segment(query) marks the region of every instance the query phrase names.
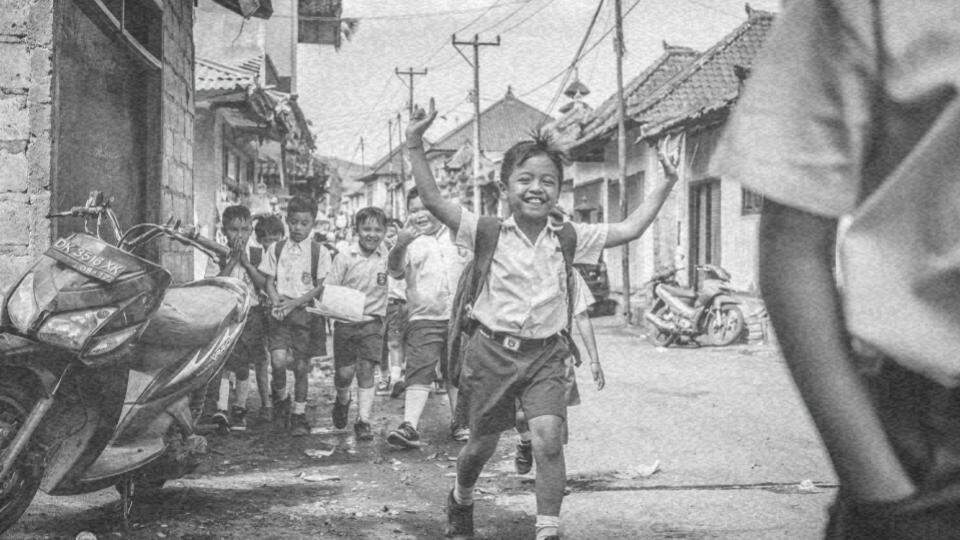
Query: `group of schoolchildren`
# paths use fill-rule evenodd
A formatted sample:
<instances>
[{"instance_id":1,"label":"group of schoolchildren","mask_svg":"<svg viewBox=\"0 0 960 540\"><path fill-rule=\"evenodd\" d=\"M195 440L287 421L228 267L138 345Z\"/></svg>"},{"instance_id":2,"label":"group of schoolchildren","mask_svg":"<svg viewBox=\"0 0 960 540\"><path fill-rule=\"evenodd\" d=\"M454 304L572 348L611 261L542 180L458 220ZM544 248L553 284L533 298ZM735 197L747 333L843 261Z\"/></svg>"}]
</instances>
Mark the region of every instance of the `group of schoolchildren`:
<instances>
[{"instance_id":1,"label":"group of schoolchildren","mask_svg":"<svg viewBox=\"0 0 960 540\"><path fill-rule=\"evenodd\" d=\"M423 153L421 136L436 115L432 102L429 114L418 107L406 135L417 186L407 194L408 221L391 223L381 208L361 208L352 219L356 240L335 253L312 239L318 206L310 199L295 196L287 203L286 237L278 217L261 218L253 227L259 248L248 248L252 218L245 206L231 206L222 213L222 230L230 250L207 274L241 279L258 300L227 367L236 374L236 403L228 413L229 381L220 380L216 420L224 426L243 427L253 363L261 399L261 418L289 428L292 435L308 435L312 429L305 413L311 357L325 356L326 321L306 310L332 285L352 288L364 293L363 320L333 322L333 358L335 397L330 416L336 429L346 428L356 379L357 414L353 429L357 441L373 440L371 416L375 394L404 396L403 420L385 439L393 446L412 449L421 445L420 420L432 392L447 392L451 413L450 437L465 442L458 457L456 480L447 500L447 536L470 537L473 533L473 487L504 430L516 428L521 438L514 461L519 474L527 473L536 465L537 539L558 538L560 509L565 479L563 449L567 436L566 407L579 401L573 369L581 360L570 333L574 321L579 329L598 389L605 385L593 331L585 312L593 299L573 264L597 262L602 250L634 239L649 225L676 179L675 174L651 192L647 200L620 224L583 224L570 222L556 206L563 174L562 155L544 137L518 143L504 155L500 188L512 214L506 219L481 217L441 197ZM292 399L288 387L287 369L293 370ZM264 359L264 342L269 353L269 365Z\"/></svg>"}]
</instances>

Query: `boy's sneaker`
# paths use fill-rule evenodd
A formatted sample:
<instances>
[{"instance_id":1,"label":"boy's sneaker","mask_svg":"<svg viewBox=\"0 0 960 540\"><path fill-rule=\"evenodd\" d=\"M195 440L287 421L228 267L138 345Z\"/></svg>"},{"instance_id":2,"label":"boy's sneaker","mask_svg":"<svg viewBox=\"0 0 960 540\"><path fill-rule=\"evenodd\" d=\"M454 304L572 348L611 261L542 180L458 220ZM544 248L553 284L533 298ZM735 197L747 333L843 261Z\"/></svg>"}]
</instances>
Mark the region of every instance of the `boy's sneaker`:
<instances>
[{"instance_id":1,"label":"boy's sneaker","mask_svg":"<svg viewBox=\"0 0 960 540\"><path fill-rule=\"evenodd\" d=\"M517 446L517 452L515 458L515 467L518 475L524 475L530 472L533 464L532 447L532 443L529 441L521 441Z\"/></svg>"},{"instance_id":2,"label":"boy's sneaker","mask_svg":"<svg viewBox=\"0 0 960 540\"><path fill-rule=\"evenodd\" d=\"M357 420L354 426L355 435L357 441L368 441L373 440L373 436L371 427L370 423L362 420Z\"/></svg>"},{"instance_id":3,"label":"boy's sneaker","mask_svg":"<svg viewBox=\"0 0 960 540\"><path fill-rule=\"evenodd\" d=\"M445 537L464 538L472 538L474 533L473 520L473 514L474 504L462 505L457 503L453 495L453 490L451 490L448 495L446 512L447 514L447 526L445 532Z\"/></svg>"},{"instance_id":4,"label":"boy's sneaker","mask_svg":"<svg viewBox=\"0 0 960 540\"><path fill-rule=\"evenodd\" d=\"M376 387L375 395L382 396L390 395L390 378L384 378L379 381Z\"/></svg>"},{"instance_id":5,"label":"boy's sneaker","mask_svg":"<svg viewBox=\"0 0 960 540\"><path fill-rule=\"evenodd\" d=\"M289 423L291 410L291 401L289 396L281 400L274 400L273 410L274 408L274 421L278 429L285 429L289 427Z\"/></svg>"},{"instance_id":6,"label":"boy's sneaker","mask_svg":"<svg viewBox=\"0 0 960 540\"><path fill-rule=\"evenodd\" d=\"M350 406L352 399L345 404L340 402L338 398L335 397L332 412L332 418L335 429L342 429L346 427L348 420L348 415Z\"/></svg>"},{"instance_id":7,"label":"boy's sneaker","mask_svg":"<svg viewBox=\"0 0 960 540\"><path fill-rule=\"evenodd\" d=\"M387 438L387 443L397 446L407 448L415 448L420 446L420 436L416 428L409 422L405 421L399 425L397 429L391 431Z\"/></svg>"},{"instance_id":8,"label":"boy's sneaker","mask_svg":"<svg viewBox=\"0 0 960 540\"><path fill-rule=\"evenodd\" d=\"M309 435L311 431L311 426L308 421L305 414L291 414L290 418L291 436L302 436Z\"/></svg>"},{"instance_id":9,"label":"boy's sneaker","mask_svg":"<svg viewBox=\"0 0 960 540\"><path fill-rule=\"evenodd\" d=\"M404 393L405 389L405 384L403 380L400 380L394 383L390 393L391 398L398 398Z\"/></svg>"},{"instance_id":10,"label":"boy's sneaker","mask_svg":"<svg viewBox=\"0 0 960 540\"><path fill-rule=\"evenodd\" d=\"M244 431L247 429L246 420L246 409L235 405L231 410L231 419L230 421L231 425L230 429L234 431Z\"/></svg>"},{"instance_id":11,"label":"boy's sneaker","mask_svg":"<svg viewBox=\"0 0 960 540\"><path fill-rule=\"evenodd\" d=\"M223 434L228 434L231 428L231 425L229 420L227 411L219 410L212 416L213 423L217 426L217 430Z\"/></svg>"},{"instance_id":12,"label":"boy's sneaker","mask_svg":"<svg viewBox=\"0 0 960 540\"><path fill-rule=\"evenodd\" d=\"M465 426L457 424L452 424L450 428L451 437L454 441L461 442L468 442L470 435L470 429Z\"/></svg>"}]
</instances>

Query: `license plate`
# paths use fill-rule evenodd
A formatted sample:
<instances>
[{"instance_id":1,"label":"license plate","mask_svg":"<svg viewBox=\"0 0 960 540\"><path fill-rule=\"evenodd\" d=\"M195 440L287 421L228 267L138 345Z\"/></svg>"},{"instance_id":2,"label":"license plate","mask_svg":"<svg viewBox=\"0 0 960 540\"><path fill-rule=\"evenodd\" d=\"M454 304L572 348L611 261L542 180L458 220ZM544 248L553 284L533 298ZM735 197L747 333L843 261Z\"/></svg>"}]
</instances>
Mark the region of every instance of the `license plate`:
<instances>
[{"instance_id":1,"label":"license plate","mask_svg":"<svg viewBox=\"0 0 960 540\"><path fill-rule=\"evenodd\" d=\"M111 284L125 270L125 266L120 262L111 258L105 251L105 245L92 242L82 242L82 237L60 238L46 251L46 255L82 274Z\"/></svg>"}]
</instances>

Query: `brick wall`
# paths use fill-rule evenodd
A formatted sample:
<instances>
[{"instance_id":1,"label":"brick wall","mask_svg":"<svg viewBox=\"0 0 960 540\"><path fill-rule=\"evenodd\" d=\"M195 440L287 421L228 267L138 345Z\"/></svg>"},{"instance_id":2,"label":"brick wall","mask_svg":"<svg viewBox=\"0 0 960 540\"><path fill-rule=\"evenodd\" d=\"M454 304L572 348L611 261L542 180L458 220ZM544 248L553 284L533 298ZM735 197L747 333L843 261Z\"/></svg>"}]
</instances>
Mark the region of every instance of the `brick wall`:
<instances>
[{"instance_id":1,"label":"brick wall","mask_svg":"<svg viewBox=\"0 0 960 540\"><path fill-rule=\"evenodd\" d=\"M172 215L191 225L194 220L193 178L194 158L194 46L193 37L194 7L192 0L165 0L163 52L164 69L162 103L162 132L163 152L158 220L163 220ZM165 242L161 247L161 257L164 266L173 273L174 281L185 281L193 279L193 250L174 242Z\"/></svg>"},{"instance_id":2,"label":"brick wall","mask_svg":"<svg viewBox=\"0 0 960 540\"><path fill-rule=\"evenodd\" d=\"M51 123L51 87L53 0L14 0L5 2L0 14L0 289L5 290L49 243L49 228L44 216L49 206Z\"/></svg>"}]
</instances>

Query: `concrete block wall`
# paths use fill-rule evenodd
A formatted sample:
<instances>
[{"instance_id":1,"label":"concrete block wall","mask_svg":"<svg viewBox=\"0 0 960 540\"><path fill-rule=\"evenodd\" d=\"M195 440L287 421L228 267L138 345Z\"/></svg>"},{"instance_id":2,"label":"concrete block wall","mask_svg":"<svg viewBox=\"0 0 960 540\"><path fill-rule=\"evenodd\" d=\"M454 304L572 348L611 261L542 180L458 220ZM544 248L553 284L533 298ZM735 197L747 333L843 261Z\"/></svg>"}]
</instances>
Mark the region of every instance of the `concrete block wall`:
<instances>
[{"instance_id":1,"label":"concrete block wall","mask_svg":"<svg viewBox=\"0 0 960 540\"><path fill-rule=\"evenodd\" d=\"M181 219L186 225L192 223L194 215L194 135L195 131L194 86L194 61L195 53L193 37L194 5L192 0L165 0L163 20L163 68L162 93L162 146L163 150L159 204L158 220L164 220L171 215ZM171 271L175 281L187 281L193 279L194 251L176 242L164 241L160 248L161 260L165 268Z\"/></svg>"},{"instance_id":2,"label":"concrete block wall","mask_svg":"<svg viewBox=\"0 0 960 540\"><path fill-rule=\"evenodd\" d=\"M50 197L52 82L53 0L13 0L4 3L0 15L0 232L0 291L5 291L13 282L49 244L49 223L44 217L48 210Z\"/></svg>"}]
</instances>

